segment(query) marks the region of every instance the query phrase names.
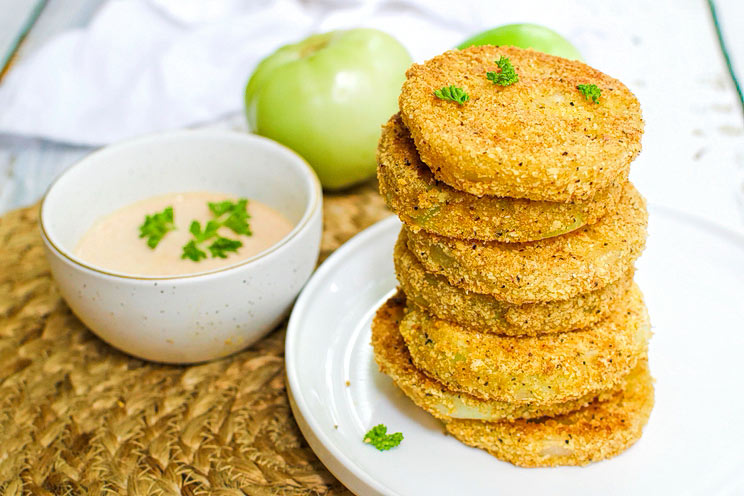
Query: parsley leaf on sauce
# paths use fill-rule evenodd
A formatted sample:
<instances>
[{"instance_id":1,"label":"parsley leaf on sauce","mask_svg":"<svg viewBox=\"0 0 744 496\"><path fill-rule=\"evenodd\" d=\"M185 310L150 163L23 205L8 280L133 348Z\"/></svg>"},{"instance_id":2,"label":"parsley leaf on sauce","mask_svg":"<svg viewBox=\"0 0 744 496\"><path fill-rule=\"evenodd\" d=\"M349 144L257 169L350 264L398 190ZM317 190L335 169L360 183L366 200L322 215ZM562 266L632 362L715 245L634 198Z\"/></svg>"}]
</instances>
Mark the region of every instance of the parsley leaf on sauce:
<instances>
[{"instance_id":1,"label":"parsley leaf on sauce","mask_svg":"<svg viewBox=\"0 0 744 496\"><path fill-rule=\"evenodd\" d=\"M146 215L144 223L139 227L140 233L139 238L147 238L146 244L153 250L168 232L175 230L173 207L168 205L162 212L155 213L150 215Z\"/></svg>"}]
</instances>

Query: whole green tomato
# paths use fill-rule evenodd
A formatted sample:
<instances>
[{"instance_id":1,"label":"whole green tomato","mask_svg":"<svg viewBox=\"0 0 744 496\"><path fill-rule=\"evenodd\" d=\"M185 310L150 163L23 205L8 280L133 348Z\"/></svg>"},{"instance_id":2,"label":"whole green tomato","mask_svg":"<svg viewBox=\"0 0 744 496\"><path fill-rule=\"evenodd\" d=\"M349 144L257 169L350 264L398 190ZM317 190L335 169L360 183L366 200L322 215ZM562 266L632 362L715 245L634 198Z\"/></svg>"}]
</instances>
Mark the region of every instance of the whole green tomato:
<instances>
[{"instance_id":1,"label":"whole green tomato","mask_svg":"<svg viewBox=\"0 0 744 496\"><path fill-rule=\"evenodd\" d=\"M482 32L462 42L457 48L462 49L474 45L480 45L515 46L521 48L531 48L538 51L574 60L583 60L578 50L566 39L555 31L540 25L539 24L511 24L502 26Z\"/></svg>"},{"instance_id":2,"label":"whole green tomato","mask_svg":"<svg viewBox=\"0 0 744 496\"><path fill-rule=\"evenodd\" d=\"M275 140L291 148L304 157L316 171L323 186L332 190L344 188L373 176L376 170L376 149L381 127L397 109L397 98L405 78L405 72L412 62L407 50L394 38L380 31L371 29L355 29L314 35L298 43L281 47L258 64L246 87L245 104L247 119L252 131Z\"/></svg>"}]
</instances>

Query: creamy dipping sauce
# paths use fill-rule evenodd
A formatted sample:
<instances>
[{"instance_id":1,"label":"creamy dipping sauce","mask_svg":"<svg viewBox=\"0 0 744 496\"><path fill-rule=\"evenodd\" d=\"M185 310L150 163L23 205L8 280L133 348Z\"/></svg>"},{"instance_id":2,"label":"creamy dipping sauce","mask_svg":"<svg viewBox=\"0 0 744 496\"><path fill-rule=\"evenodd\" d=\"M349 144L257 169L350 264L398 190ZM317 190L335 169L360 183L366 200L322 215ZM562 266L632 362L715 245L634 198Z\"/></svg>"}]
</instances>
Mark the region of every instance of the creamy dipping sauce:
<instances>
[{"instance_id":1,"label":"creamy dipping sauce","mask_svg":"<svg viewBox=\"0 0 744 496\"><path fill-rule=\"evenodd\" d=\"M237 197L221 193L203 192L185 192L154 197L140 201L122 208L96 221L78 243L75 254L83 261L109 271L135 275L158 276L183 275L213 270L236 264L265 250L277 243L293 229L293 225L278 211L262 203L249 199L247 208L252 236L239 235L226 227L222 227L217 231L220 236L239 240L244 244L235 252L228 253L226 258L209 257L196 262L189 259L182 259L183 246L194 238L189 230L192 220L198 220L202 226L213 217L207 202L238 201ZM148 246L145 239L140 237L140 228L146 216L162 211L169 206L173 207L175 229L167 233L153 249ZM206 244L201 248L209 254Z\"/></svg>"}]
</instances>

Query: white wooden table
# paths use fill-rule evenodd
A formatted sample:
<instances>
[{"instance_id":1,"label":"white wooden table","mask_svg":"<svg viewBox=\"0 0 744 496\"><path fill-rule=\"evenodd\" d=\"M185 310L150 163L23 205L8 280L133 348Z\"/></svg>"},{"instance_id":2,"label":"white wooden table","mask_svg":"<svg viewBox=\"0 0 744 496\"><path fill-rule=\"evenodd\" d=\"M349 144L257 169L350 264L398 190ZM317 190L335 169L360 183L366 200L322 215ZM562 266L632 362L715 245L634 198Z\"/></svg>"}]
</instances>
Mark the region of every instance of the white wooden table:
<instances>
[{"instance_id":1,"label":"white wooden table","mask_svg":"<svg viewBox=\"0 0 744 496\"><path fill-rule=\"evenodd\" d=\"M704 0L625 0L603 1L574 0L565 3L566 9L574 9L588 19L599 34L591 46L578 46L591 64L624 81L639 96L647 123L643 152L634 167L631 177L650 201L708 219L733 229L744 229L744 107L726 63L711 12L711 2ZM0 81L15 65L56 34L86 24L105 0L0 0ZM38 201L53 177L92 149L33 139L0 135L0 212ZM735 74L744 83L744 0L714 0L714 5ZM603 29L623 33L623 43L619 46L616 38L601 36ZM229 124L242 126L242 116L236 115ZM532 0L536 12L546 1Z\"/></svg>"}]
</instances>

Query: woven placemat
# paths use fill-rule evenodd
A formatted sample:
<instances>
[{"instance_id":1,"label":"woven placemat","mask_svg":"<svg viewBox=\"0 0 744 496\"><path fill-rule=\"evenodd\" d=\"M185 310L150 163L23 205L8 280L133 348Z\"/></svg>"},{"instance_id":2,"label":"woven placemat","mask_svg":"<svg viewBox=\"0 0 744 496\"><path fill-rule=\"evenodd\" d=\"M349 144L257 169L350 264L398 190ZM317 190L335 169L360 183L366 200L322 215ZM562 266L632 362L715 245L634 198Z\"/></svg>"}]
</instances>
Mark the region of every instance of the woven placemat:
<instances>
[{"instance_id":1,"label":"woven placemat","mask_svg":"<svg viewBox=\"0 0 744 496\"><path fill-rule=\"evenodd\" d=\"M197 366L170 366L153 364L126 356L99 340L75 318L60 297L50 276L37 226L38 205L9 213L0 219L0 494L7 496L24 494L223 495L260 495L349 494L321 464L305 442L292 417L285 390L284 367L284 325L257 344L229 358ZM371 182L340 195L325 195L322 259L350 237L389 214Z\"/></svg>"}]
</instances>

